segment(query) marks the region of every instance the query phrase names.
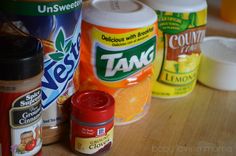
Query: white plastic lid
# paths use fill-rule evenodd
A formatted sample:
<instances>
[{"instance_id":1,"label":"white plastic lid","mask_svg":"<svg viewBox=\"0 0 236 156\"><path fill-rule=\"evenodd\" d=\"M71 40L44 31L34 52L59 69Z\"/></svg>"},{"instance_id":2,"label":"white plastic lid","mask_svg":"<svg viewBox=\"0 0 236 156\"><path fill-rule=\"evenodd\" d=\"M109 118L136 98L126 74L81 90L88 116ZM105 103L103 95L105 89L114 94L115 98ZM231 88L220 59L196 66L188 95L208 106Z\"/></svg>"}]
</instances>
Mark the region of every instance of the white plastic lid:
<instances>
[{"instance_id":1,"label":"white plastic lid","mask_svg":"<svg viewBox=\"0 0 236 156\"><path fill-rule=\"evenodd\" d=\"M202 10L206 8L207 6L206 0L140 0L142 1L146 4L155 9L156 10L171 12L194 12Z\"/></svg>"},{"instance_id":2,"label":"white plastic lid","mask_svg":"<svg viewBox=\"0 0 236 156\"><path fill-rule=\"evenodd\" d=\"M204 55L213 59L217 61L222 63L234 65L236 66L236 39L232 38L218 37L207 37L201 45Z\"/></svg>"},{"instance_id":3,"label":"white plastic lid","mask_svg":"<svg viewBox=\"0 0 236 156\"><path fill-rule=\"evenodd\" d=\"M125 0L94 0L84 4L83 11L83 20L84 20L89 23L96 25L113 28L136 28L148 26L152 24L157 20L157 16L155 12L149 7L142 3L137 1Z\"/></svg>"},{"instance_id":4,"label":"white plastic lid","mask_svg":"<svg viewBox=\"0 0 236 156\"><path fill-rule=\"evenodd\" d=\"M202 57L200 65L199 72L198 80L202 83L210 87L222 90L235 91L236 91L236 39L233 39L221 37L207 37L201 45Z\"/></svg>"}]
</instances>

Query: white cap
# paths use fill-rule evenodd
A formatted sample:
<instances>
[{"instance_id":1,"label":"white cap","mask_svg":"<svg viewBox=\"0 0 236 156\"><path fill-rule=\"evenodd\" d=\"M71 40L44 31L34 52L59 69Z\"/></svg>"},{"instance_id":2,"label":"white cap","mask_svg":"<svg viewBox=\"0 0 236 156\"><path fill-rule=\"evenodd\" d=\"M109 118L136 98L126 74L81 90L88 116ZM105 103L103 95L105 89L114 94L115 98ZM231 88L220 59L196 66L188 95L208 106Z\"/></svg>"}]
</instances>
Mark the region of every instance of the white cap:
<instances>
[{"instance_id":1,"label":"white cap","mask_svg":"<svg viewBox=\"0 0 236 156\"><path fill-rule=\"evenodd\" d=\"M113 28L138 28L147 26L151 25L157 21L157 16L155 12L149 7L142 3L137 1L127 0L94 0L84 4L83 11L83 20L84 20L89 23L96 25Z\"/></svg>"},{"instance_id":2,"label":"white cap","mask_svg":"<svg viewBox=\"0 0 236 156\"><path fill-rule=\"evenodd\" d=\"M206 0L140 0L143 2L156 10L171 12L194 12L202 10L206 8L207 6Z\"/></svg>"},{"instance_id":3,"label":"white cap","mask_svg":"<svg viewBox=\"0 0 236 156\"><path fill-rule=\"evenodd\" d=\"M198 79L199 81L207 86L221 90L236 91L236 39L233 39L221 37L207 37L201 45L202 57L199 70L199 74Z\"/></svg>"}]
</instances>

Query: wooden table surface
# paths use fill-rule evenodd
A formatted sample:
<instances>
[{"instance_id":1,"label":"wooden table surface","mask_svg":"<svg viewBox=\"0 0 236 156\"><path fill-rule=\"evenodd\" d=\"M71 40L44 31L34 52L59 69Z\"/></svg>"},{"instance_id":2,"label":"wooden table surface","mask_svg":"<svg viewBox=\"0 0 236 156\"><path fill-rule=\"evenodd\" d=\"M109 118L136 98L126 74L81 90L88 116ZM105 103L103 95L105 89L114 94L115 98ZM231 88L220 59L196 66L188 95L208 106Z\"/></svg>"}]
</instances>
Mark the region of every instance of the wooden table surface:
<instances>
[{"instance_id":1,"label":"wooden table surface","mask_svg":"<svg viewBox=\"0 0 236 156\"><path fill-rule=\"evenodd\" d=\"M151 108L148 114L141 120L135 123L125 126L115 127L114 143L111 151L105 154L107 156L149 156L153 155L160 156L191 156L189 155L198 156L236 156L236 92L228 92L211 89L200 84L198 84L193 92L188 96L181 98L168 100L153 98ZM74 156L74 155L69 148L66 141L63 142L43 147L43 155L48 156Z\"/></svg>"},{"instance_id":2,"label":"wooden table surface","mask_svg":"<svg viewBox=\"0 0 236 156\"><path fill-rule=\"evenodd\" d=\"M114 143L112 149L104 155L109 156L181 156L236 156L236 92L228 92L216 90L207 87L197 83L195 90L188 96L181 98L168 100L153 98L151 108L148 114L141 120L135 123L125 126L115 127ZM236 37L236 26L225 22L219 19L218 9L214 6L209 6L208 25L207 35L218 35L232 37ZM43 147L43 156L72 156L76 155L70 151L67 140L62 142Z\"/></svg>"}]
</instances>

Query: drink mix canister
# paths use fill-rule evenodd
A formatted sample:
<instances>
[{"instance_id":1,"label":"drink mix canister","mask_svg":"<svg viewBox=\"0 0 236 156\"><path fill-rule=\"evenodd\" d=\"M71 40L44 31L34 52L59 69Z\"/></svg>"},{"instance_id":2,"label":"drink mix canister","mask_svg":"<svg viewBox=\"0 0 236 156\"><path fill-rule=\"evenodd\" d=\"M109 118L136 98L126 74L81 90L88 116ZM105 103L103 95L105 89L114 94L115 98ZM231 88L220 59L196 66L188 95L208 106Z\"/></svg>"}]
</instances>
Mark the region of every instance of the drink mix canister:
<instances>
[{"instance_id":1,"label":"drink mix canister","mask_svg":"<svg viewBox=\"0 0 236 156\"><path fill-rule=\"evenodd\" d=\"M44 48L44 74L42 80L42 96L43 118L43 143L46 144L54 142L60 139L65 130L65 125L66 115L64 115L62 109L65 104L65 101L77 90L79 85L78 80L79 80L77 67L79 62L80 54L80 43L81 21L81 16L82 0L27 0L2 0L0 6L1 10L0 19L0 33L16 34L24 36L32 35L42 40Z\"/></svg>"},{"instance_id":2,"label":"drink mix canister","mask_svg":"<svg viewBox=\"0 0 236 156\"><path fill-rule=\"evenodd\" d=\"M91 89L96 90L101 90L109 93L114 96L116 102L115 119L115 124L118 125L127 124L138 120L146 114L150 106L151 88L151 79L153 71L153 62L156 56L157 34L157 16L152 9L140 2L127 0L120 1L116 0L93 0L84 4L83 10L83 14L81 48L80 77L80 89L83 90Z\"/></svg>"},{"instance_id":3,"label":"drink mix canister","mask_svg":"<svg viewBox=\"0 0 236 156\"><path fill-rule=\"evenodd\" d=\"M0 72L1 70L0 79L0 111L1 117L0 124L3 128L0 128L0 156L41 156L42 140L42 122L41 87L41 80L43 73L43 54L42 45L37 38L11 35L4 35L0 34Z\"/></svg>"},{"instance_id":4,"label":"drink mix canister","mask_svg":"<svg viewBox=\"0 0 236 156\"><path fill-rule=\"evenodd\" d=\"M102 91L94 90L88 90L79 92L72 96L71 103L72 103L71 108L70 134L71 147L74 152L91 155L96 155L101 154L107 151L111 148L113 141L114 119L114 98L109 94Z\"/></svg>"},{"instance_id":5,"label":"drink mix canister","mask_svg":"<svg viewBox=\"0 0 236 156\"><path fill-rule=\"evenodd\" d=\"M153 87L153 96L158 97L167 98L171 98L184 96L192 92L196 84L197 77L199 64L201 56L200 45L205 36L206 25L207 19L207 4L205 0L174 0L176 1L168 0L141 0L151 7L155 9L158 16L159 39L158 40L158 52L157 63L155 63L155 72L154 76L155 80Z\"/></svg>"}]
</instances>

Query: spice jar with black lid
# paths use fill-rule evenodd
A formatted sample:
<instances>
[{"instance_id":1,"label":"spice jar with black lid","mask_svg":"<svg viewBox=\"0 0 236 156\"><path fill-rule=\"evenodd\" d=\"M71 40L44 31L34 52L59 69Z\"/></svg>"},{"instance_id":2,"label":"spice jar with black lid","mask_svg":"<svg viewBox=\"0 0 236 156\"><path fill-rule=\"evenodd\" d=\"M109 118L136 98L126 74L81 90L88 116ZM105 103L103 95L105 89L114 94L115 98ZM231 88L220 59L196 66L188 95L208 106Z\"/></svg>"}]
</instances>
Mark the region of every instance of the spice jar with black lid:
<instances>
[{"instance_id":1,"label":"spice jar with black lid","mask_svg":"<svg viewBox=\"0 0 236 156\"><path fill-rule=\"evenodd\" d=\"M0 155L6 156L15 155L34 155L38 156L41 155L42 141L42 130L41 123L42 125L41 90L41 81L43 70L43 49L40 41L33 37L27 36L5 35L0 35L0 112L1 116L0 125L3 126L0 130Z\"/></svg>"}]
</instances>

